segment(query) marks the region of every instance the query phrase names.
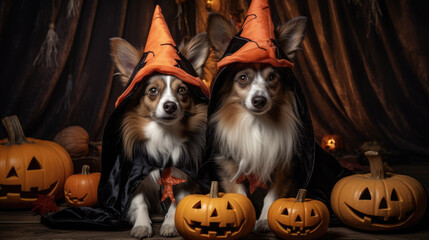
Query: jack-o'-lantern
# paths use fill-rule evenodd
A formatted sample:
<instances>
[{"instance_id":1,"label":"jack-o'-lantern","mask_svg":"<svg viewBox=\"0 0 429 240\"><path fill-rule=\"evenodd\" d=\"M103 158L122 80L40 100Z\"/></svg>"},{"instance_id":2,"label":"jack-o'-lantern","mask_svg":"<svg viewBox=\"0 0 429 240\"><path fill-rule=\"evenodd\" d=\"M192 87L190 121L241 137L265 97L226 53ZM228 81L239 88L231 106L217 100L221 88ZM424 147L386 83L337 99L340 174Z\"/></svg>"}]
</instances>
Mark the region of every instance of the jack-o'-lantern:
<instances>
[{"instance_id":1,"label":"jack-o'-lantern","mask_svg":"<svg viewBox=\"0 0 429 240\"><path fill-rule=\"evenodd\" d=\"M64 148L54 142L25 137L17 116L12 116L1 119L8 135L8 139L4 139L0 140L0 208L4 209L19 208L32 208L32 202L37 201L37 195L44 195L55 196L56 200L63 196L62 191L66 178L73 173L73 167L71 159L69 155Z\"/></svg>"},{"instance_id":2,"label":"jack-o'-lantern","mask_svg":"<svg viewBox=\"0 0 429 240\"><path fill-rule=\"evenodd\" d=\"M335 152L342 149L343 148L343 144L342 140L340 136L335 134L328 134L330 135L326 135L322 138L321 145L322 148L329 152Z\"/></svg>"},{"instance_id":3,"label":"jack-o'-lantern","mask_svg":"<svg viewBox=\"0 0 429 240\"><path fill-rule=\"evenodd\" d=\"M342 179L334 186L331 196L331 203L333 211L343 223L356 228L366 230L394 230L411 226L418 222L424 215L427 204L427 199L425 191L418 181L408 176L384 172L384 165L378 153L374 151L367 151L365 154L369 160L371 173L367 174L358 174L346 177Z\"/></svg>"},{"instance_id":4,"label":"jack-o'-lantern","mask_svg":"<svg viewBox=\"0 0 429 240\"><path fill-rule=\"evenodd\" d=\"M206 195L201 195L197 194L188 196L182 199L179 203L176 210L175 219L176 228L180 235L186 239L237 239L242 238L251 232L254 226L256 217L254 208L250 200L242 194L232 193L218 193L218 182L212 182L210 194Z\"/></svg>"},{"instance_id":5,"label":"jack-o'-lantern","mask_svg":"<svg viewBox=\"0 0 429 240\"><path fill-rule=\"evenodd\" d=\"M271 206L268 212L268 222L271 230L279 237L285 239L316 239L324 235L328 229L330 219L327 207L321 201L310 199L305 199L306 189L300 189L296 198L282 198L275 201Z\"/></svg>"},{"instance_id":6,"label":"jack-o'-lantern","mask_svg":"<svg viewBox=\"0 0 429 240\"><path fill-rule=\"evenodd\" d=\"M85 206L89 207L94 206L97 202L97 192L98 186L100 179L100 173L98 172L90 174L90 169L89 165L83 165L81 174L76 174L69 177L66 181L64 186L64 190L65 198L68 204L72 206Z\"/></svg>"}]
</instances>

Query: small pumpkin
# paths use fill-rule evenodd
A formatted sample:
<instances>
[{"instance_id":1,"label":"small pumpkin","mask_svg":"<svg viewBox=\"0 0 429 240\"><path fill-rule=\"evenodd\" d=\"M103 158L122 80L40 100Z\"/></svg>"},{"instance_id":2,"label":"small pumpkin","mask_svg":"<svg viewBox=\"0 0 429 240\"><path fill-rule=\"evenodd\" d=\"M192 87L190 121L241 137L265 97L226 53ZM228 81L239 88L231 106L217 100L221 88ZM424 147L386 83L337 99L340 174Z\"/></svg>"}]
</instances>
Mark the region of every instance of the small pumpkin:
<instances>
[{"instance_id":1,"label":"small pumpkin","mask_svg":"<svg viewBox=\"0 0 429 240\"><path fill-rule=\"evenodd\" d=\"M325 204L317 200L310 199L306 199L306 189L300 189L296 198L282 198L275 201L271 206L268 212L268 223L271 229L275 234L277 236L284 239L316 239L324 235L328 229L330 219L328 210Z\"/></svg>"},{"instance_id":2,"label":"small pumpkin","mask_svg":"<svg viewBox=\"0 0 429 240\"><path fill-rule=\"evenodd\" d=\"M100 173L98 172L90 174L90 169L89 165L83 165L81 174L75 174L69 177L66 181L64 187L64 191L65 199L70 206L85 206L90 207L94 206L97 202L97 192L98 186L100 179Z\"/></svg>"},{"instance_id":3,"label":"small pumpkin","mask_svg":"<svg viewBox=\"0 0 429 240\"><path fill-rule=\"evenodd\" d=\"M342 222L352 227L365 230L373 231L384 230L382 231L401 229L416 224L424 215L427 204L427 199L426 194L421 184L415 179L408 176L385 172L383 162L378 152L372 151L365 152L370 164L370 174L358 174L346 177L337 182L332 191L331 196L331 204L334 212Z\"/></svg>"},{"instance_id":4,"label":"small pumpkin","mask_svg":"<svg viewBox=\"0 0 429 240\"><path fill-rule=\"evenodd\" d=\"M237 239L242 238L249 234L253 229L256 219L254 207L249 199L242 194L234 193L218 193L218 182L212 182L210 194L204 195L197 194L193 195L189 195L182 199L179 203L176 210L175 219L176 228L180 235L186 239Z\"/></svg>"},{"instance_id":5,"label":"small pumpkin","mask_svg":"<svg viewBox=\"0 0 429 240\"><path fill-rule=\"evenodd\" d=\"M0 140L0 209L32 208L32 203L37 200L37 195L43 195L54 196L57 200L63 197L62 191L66 178L70 176L73 172L73 165L70 156L64 148L54 142L32 138L26 138L21 125L16 115L1 119L9 138Z\"/></svg>"},{"instance_id":6,"label":"small pumpkin","mask_svg":"<svg viewBox=\"0 0 429 240\"><path fill-rule=\"evenodd\" d=\"M72 158L77 158L82 157L87 155L89 151L89 135L87 131L83 128L79 126L69 126L60 131L54 138L54 141L64 147L69 153Z\"/></svg>"},{"instance_id":7,"label":"small pumpkin","mask_svg":"<svg viewBox=\"0 0 429 240\"><path fill-rule=\"evenodd\" d=\"M343 142L340 136L336 134L328 134L323 137L321 143L322 148L329 152L335 152L339 150L343 149Z\"/></svg>"}]
</instances>

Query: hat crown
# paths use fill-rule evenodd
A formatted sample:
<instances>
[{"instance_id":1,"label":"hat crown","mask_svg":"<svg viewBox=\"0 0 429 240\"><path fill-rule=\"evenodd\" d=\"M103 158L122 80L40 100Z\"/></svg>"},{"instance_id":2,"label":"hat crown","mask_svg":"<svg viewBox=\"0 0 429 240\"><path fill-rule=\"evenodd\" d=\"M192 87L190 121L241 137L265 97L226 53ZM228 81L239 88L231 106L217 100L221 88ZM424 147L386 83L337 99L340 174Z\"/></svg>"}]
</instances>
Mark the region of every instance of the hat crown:
<instances>
[{"instance_id":1,"label":"hat crown","mask_svg":"<svg viewBox=\"0 0 429 240\"><path fill-rule=\"evenodd\" d=\"M243 24L242 23L242 28L240 36L247 38L256 42L261 42L270 41L275 39L274 26L272 21L271 16L270 6L268 0L253 0L248 10L246 18Z\"/></svg>"},{"instance_id":2,"label":"hat crown","mask_svg":"<svg viewBox=\"0 0 429 240\"><path fill-rule=\"evenodd\" d=\"M225 54L224 57L218 64L219 69L229 64L238 62L245 63L260 63L269 64L276 67L289 67L291 68L295 65L286 59L280 59L278 46L276 44L274 25L271 18L271 14L269 2L268 0L253 0L250 5L245 19L240 32L234 37L232 41L238 40L245 43L234 52Z\"/></svg>"},{"instance_id":3,"label":"hat crown","mask_svg":"<svg viewBox=\"0 0 429 240\"><path fill-rule=\"evenodd\" d=\"M143 59L144 63L142 68L134 70L138 72L134 75L130 84L127 88L117 100L115 104L116 108L128 95L132 93L137 83L141 82L145 77L152 73L156 72L161 74L172 75L188 83L196 86L200 88L204 94L209 95L209 92L207 88L200 78L192 75L180 67L179 61L181 61L176 45L172 37L162 12L161 7L157 5L154 12L150 29L144 51L145 58Z\"/></svg>"}]
</instances>

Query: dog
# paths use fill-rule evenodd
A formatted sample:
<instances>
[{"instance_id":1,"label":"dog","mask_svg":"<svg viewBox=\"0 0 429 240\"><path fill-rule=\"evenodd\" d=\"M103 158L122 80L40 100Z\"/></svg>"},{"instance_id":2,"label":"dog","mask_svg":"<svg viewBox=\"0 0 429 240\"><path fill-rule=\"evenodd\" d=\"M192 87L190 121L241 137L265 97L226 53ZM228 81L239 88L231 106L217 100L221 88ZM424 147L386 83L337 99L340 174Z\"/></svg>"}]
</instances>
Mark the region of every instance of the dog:
<instances>
[{"instance_id":1,"label":"dog","mask_svg":"<svg viewBox=\"0 0 429 240\"><path fill-rule=\"evenodd\" d=\"M258 232L269 231L267 216L268 210L272 203L280 197L289 196L297 191L293 168L297 161L294 157L297 147L296 143L300 133L301 123L297 111L297 100L285 74L281 74L281 70L268 64L254 63L232 63L225 75L227 80L212 98L218 98L219 105L209 117L208 122L208 128L213 130L213 145L215 150L211 157L218 167L222 186L225 191L239 193L247 196L246 186L238 180L244 176L258 176L258 186L270 185L264 200L260 216L256 222L254 230ZM275 32L278 45L287 56L289 60L293 59L303 39L306 22L306 17L297 17L278 27ZM216 29L231 29L230 26L217 26ZM228 36L221 31L219 38ZM217 49L227 49L224 45ZM211 32L209 36L217 33Z\"/></svg>"},{"instance_id":2,"label":"dog","mask_svg":"<svg viewBox=\"0 0 429 240\"><path fill-rule=\"evenodd\" d=\"M140 149L161 166L166 165L168 158L172 160L171 174L175 177L185 179L187 182L174 186L174 193L177 203L185 196L196 191L199 187L186 174L174 167L182 161L195 161L189 164L199 166L205 146L205 137L207 118L207 103L202 103L196 100L195 87L171 75L160 74L155 72L149 76L147 82L138 86L130 100L122 120L121 134L122 138L124 153L130 161L133 161L134 152ZM133 197L127 212L129 222L133 225L130 235L137 238L149 237L153 235L149 213L160 209L160 201L159 196L160 186L159 181L161 177L160 171L156 169L149 174L140 184ZM113 61L121 76L122 81L125 85L144 53L138 50L121 38L112 38L111 43ZM180 51L189 61L197 73L201 75L204 62L208 56L209 46L206 33L198 34L188 42L180 47ZM171 203L166 214L159 233L166 238L178 235L174 222L176 204Z\"/></svg>"}]
</instances>

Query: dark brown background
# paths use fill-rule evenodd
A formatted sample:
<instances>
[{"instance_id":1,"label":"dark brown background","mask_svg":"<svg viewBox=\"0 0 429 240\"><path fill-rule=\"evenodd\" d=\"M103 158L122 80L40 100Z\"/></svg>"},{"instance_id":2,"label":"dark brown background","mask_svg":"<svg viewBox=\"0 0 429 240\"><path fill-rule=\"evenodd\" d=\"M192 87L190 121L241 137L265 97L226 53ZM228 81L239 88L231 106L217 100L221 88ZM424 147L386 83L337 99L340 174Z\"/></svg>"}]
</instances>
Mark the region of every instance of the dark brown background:
<instances>
[{"instance_id":1,"label":"dark brown background","mask_svg":"<svg viewBox=\"0 0 429 240\"><path fill-rule=\"evenodd\" d=\"M414 156L427 162L429 155L429 45L429 18L424 1L410 0L325 0L271 0L273 20L277 25L299 15L308 17L308 26L302 49L298 54L294 71L304 90L312 116L317 141L325 134L332 133L340 134L343 138L347 151L356 150L364 141L377 140L397 156L405 154ZM114 102L123 90L114 72L110 57L109 38L120 36L136 46L144 46L155 4L159 2L176 43L205 29L206 18L208 13L205 0L187 0L182 4L181 27L176 17L178 6L174 0L155 1L130 0L126 1L76 0L81 6L76 16L67 17L67 8L69 1L35 0L2 0L0 4L0 117L17 114L21 121L27 136L48 139L52 139L57 132L70 125L80 125L88 131L92 140L101 140L104 125L114 108ZM55 21L55 30L59 37L57 59L58 67L49 68L43 63L33 64L47 33L51 19ZM248 7L249 0L226 1L221 0L218 10L225 16L243 17ZM0 138L6 137L5 130L0 129ZM67 81L71 87L67 89Z\"/></svg>"}]
</instances>

